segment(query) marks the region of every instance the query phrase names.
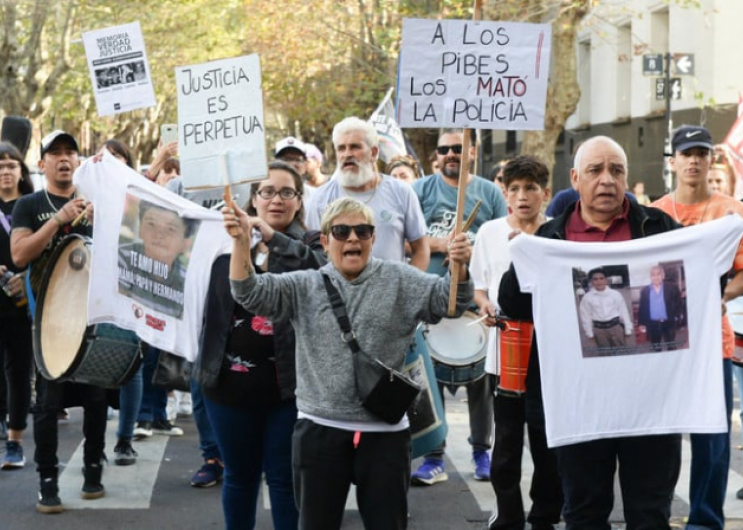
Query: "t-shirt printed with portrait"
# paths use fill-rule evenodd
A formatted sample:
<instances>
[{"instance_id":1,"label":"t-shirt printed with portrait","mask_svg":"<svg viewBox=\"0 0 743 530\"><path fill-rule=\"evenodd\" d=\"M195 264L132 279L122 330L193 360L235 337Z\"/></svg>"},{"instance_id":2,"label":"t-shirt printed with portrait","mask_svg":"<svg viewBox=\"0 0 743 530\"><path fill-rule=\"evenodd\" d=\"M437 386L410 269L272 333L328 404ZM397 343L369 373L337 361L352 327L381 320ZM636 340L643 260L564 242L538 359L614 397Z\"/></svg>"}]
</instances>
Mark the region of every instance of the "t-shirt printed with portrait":
<instances>
[{"instance_id":1,"label":"t-shirt printed with portrait","mask_svg":"<svg viewBox=\"0 0 743 530\"><path fill-rule=\"evenodd\" d=\"M662 197L650 205L660 209L685 226L691 226L711 221L734 212L743 217L743 203L718 192L712 192L709 200L687 205L678 203L673 200L674 196L670 194ZM722 320L723 348L723 358L732 358L735 347L735 335L729 319L726 314ZM739 243L732 268L733 272L743 271L743 238Z\"/></svg>"},{"instance_id":2,"label":"t-shirt printed with portrait","mask_svg":"<svg viewBox=\"0 0 743 530\"><path fill-rule=\"evenodd\" d=\"M727 216L716 221L659 235L621 242L593 243L556 240L523 235L513 239L509 245L514 266L523 292L531 293L535 335L539 349L539 360L548 445L552 447L606 438L674 433L711 433L727 431L722 376L719 361L723 348L718 336L721 323L721 296L719 278L730 268L743 232L743 219L738 216ZM665 316L673 318L673 335L658 341L651 335L649 327L638 323L641 296L661 268L668 291L681 299L674 302L678 307L667 311ZM579 305L589 292L610 289L624 301L626 311L614 315L606 312L581 322ZM632 334L627 334L628 324L632 325Z\"/></svg>"}]
</instances>

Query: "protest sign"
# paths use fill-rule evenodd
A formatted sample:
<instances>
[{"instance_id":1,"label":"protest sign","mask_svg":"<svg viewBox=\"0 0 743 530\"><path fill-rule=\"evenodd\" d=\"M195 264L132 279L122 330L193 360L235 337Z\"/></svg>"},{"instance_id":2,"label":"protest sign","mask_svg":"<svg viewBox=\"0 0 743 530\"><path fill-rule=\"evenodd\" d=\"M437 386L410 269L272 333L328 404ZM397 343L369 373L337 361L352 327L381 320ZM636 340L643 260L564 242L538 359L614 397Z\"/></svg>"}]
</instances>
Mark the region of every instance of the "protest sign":
<instances>
[{"instance_id":1,"label":"protest sign","mask_svg":"<svg viewBox=\"0 0 743 530\"><path fill-rule=\"evenodd\" d=\"M258 54L222 60L196 65L176 68L176 80L178 99L178 138L182 177L186 190L200 189L261 180L267 176L267 169L260 62Z\"/></svg>"},{"instance_id":2,"label":"protest sign","mask_svg":"<svg viewBox=\"0 0 743 530\"><path fill-rule=\"evenodd\" d=\"M127 24L84 33L82 35L99 116L107 116L138 109L150 107L156 103L143 39L139 22Z\"/></svg>"},{"instance_id":3,"label":"protest sign","mask_svg":"<svg viewBox=\"0 0 743 530\"><path fill-rule=\"evenodd\" d=\"M404 128L440 128L444 127L486 129L531 130L543 129L551 45L551 25L507 22L481 21L405 19L403 23L402 46L399 65L397 114L400 126Z\"/></svg>"}]
</instances>

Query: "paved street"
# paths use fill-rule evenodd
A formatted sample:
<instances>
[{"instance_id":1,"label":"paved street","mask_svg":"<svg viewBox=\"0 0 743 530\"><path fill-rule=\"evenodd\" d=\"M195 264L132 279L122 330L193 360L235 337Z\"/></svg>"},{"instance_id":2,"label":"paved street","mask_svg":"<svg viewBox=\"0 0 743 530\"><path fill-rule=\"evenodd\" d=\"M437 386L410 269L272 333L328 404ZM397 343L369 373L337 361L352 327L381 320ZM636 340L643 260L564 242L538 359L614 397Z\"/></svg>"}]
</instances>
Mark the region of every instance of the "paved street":
<instances>
[{"instance_id":1,"label":"paved street","mask_svg":"<svg viewBox=\"0 0 743 530\"><path fill-rule=\"evenodd\" d=\"M69 511L58 515L42 515L35 512L36 475L32 463L18 471L0 473L0 530L43 529L53 530L92 529L98 530L115 529L149 530L177 528L184 530L222 528L219 486L203 490L189 487L189 478L200 465L195 425L190 418L179 418L178 423L185 431L185 436L178 438L157 437L134 444L140 455L137 465L128 467L108 465L103 476L108 495L100 500L84 501L79 498L81 483L81 409L72 409L70 421L60 424L60 455L65 467L60 479L62 501ZM465 393L461 391L447 401L450 430L447 469L450 481L430 487L412 487L410 493L410 530L432 529L485 530L493 499L490 483L474 482L470 451L467 442L467 423ZM743 502L734 498L735 492L743 486L743 451L736 449L740 442L740 423L737 409L734 416L733 455L726 507L728 519L727 529L743 530ZM687 509L689 442L684 442L684 465L673 507L673 524L680 528ZM352 495L350 495L343 530L359 530L363 529ZM257 529L272 528L267 504L263 495ZM109 422L107 448L111 459L116 423L115 418ZM29 432L25 445L27 460L32 461L32 438ZM620 508L614 512L612 519L617 529L623 528ZM531 469L528 457L524 459L524 476L529 477ZM527 492L529 485L526 480L522 489Z\"/></svg>"}]
</instances>

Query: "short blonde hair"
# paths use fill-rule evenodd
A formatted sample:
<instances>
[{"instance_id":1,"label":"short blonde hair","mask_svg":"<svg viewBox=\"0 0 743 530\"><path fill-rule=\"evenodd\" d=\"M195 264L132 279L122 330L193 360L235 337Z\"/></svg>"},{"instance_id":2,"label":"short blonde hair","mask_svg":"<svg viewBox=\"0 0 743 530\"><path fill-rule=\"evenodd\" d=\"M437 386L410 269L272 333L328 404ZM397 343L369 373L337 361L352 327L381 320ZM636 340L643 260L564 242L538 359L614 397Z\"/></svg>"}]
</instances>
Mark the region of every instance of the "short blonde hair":
<instances>
[{"instance_id":1,"label":"short blonde hair","mask_svg":"<svg viewBox=\"0 0 743 530\"><path fill-rule=\"evenodd\" d=\"M357 200L350 197L342 197L334 201L327 206L325 211L322 216L321 223L321 233L327 236L330 232L330 229L333 221L339 216L347 214L361 214L368 225L369 224L374 225L374 215L372 210L365 204Z\"/></svg>"}]
</instances>

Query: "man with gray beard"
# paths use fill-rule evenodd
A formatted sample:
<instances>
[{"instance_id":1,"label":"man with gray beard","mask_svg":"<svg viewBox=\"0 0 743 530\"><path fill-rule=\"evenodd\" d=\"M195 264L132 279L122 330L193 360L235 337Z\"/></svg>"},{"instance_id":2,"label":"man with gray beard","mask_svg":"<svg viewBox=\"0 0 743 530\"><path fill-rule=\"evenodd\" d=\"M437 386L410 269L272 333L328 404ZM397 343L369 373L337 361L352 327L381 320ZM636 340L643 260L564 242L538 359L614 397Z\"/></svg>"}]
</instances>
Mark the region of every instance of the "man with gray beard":
<instances>
[{"instance_id":1,"label":"man with gray beard","mask_svg":"<svg viewBox=\"0 0 743 530\"><path fill-rule=\"evenodd\" d=\"M377 237L372 250L372 255L378 258L405 261L405 241L409 242L411 249L410 264L423 271L428 268L430 256L426 233L426 225L417 197L409 186L389 176L377 173L376 166L379 149L379 139L375 128L367 122L356 117L349 117L336 124L333 131L333 141L336 152L337 166L331 180L315 191L307 204L306 224L309 229L320 229L320 219L328 204L341 197L348 196L358 200L370 207L374 213Z\"/></svg>"}]
</instances>

